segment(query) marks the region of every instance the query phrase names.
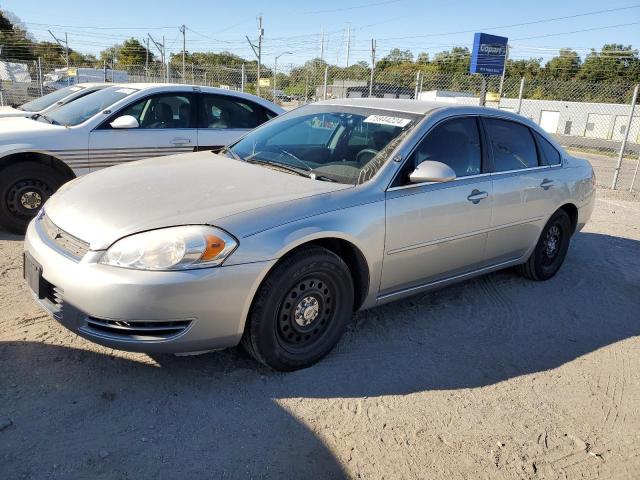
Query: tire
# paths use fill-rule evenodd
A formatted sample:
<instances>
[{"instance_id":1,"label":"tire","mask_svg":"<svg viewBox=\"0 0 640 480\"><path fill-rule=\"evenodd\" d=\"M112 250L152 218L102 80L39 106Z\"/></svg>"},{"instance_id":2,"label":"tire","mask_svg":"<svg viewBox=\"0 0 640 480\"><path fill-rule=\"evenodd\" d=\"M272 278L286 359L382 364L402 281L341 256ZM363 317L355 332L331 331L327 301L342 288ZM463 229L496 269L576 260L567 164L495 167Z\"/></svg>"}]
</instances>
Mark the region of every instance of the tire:
<instances>
[{"instance_id":1,"label":"tire","mask_svg":"<svg viewBox=\"0 0 640 480\"><path fill-rule=\"evenodd\" d=\"M539 239L535 248L528 260L523 264L519 266L519 272L525 277L531 280L542 281L552 278L558 271L562 265L566 257L572 233L570 218L564 210L558 210L551 217L543 229Z\"/></svg>"},{"instance_id":2,"label":"tire","mask_svg":"<svg viewBox=\"0 0 640 480\"><path fill-rule=\"evenodd\" d=\"M42 164L34 162L22 162L5 167L0 172L0 226L13 233L24 234L29 223L49 197L63 184L68 180L65 176L53 169Z\"/></svg>"},{"instance_id":3,"label":"tire","mask_svg":"<svg viewBox=\"0 0 640 480\"><path fill-rule=\"evenodd\" d=\"M275 370L291 371L311 366L330 352L342 336L347 322L352 317L354 301L354 288L349 269L341 258L325 248L313 246L298 251L286 258L268 275L255 296L241 343L243 347L254 359Z\"/></svg>"}]
</instances>

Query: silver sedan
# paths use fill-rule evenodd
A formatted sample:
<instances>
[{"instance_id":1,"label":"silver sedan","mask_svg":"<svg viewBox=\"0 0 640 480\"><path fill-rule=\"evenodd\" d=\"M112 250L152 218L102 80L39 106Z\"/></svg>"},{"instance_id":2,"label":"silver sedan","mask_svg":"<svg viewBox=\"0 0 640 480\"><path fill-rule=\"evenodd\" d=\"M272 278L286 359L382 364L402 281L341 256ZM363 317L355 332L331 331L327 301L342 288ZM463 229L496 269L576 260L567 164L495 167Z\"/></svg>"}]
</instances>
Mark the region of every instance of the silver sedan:
<instances>
[{"instance_id":1,"label":"silver sedan","mask_svg":"<svg viewBox=\"0 0 640 480\"><path fill-rule=\"evenodd\" d=\"M87 339L113 348L153 353L190 353L227 348L241 343L255 359L277 370L305 368L324 357L337 344L353 312L513 265L532 281L552 278L563 264L572 235L586 225L594 205L594 176L590 163L569 155L537 125L517 115L494 109L452 106L410 100L352 99L323 102L299 108L264 124L218 154L207 151L141 161L106 169L69 182L53 195L29 226L25 241L25 278L39 302L62 324Z\"/></svg>"}]
</instances>

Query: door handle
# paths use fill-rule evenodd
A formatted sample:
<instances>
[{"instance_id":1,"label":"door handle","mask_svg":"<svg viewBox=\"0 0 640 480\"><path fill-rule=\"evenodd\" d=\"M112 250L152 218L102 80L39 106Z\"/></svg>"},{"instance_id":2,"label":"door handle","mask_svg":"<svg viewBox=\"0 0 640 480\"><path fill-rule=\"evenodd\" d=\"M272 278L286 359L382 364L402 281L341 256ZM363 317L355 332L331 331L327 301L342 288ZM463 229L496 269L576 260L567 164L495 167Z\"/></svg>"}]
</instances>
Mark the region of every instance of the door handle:
<instances>
[{"instance_id":1,"label":"door handle","mask_svg":"<svg viewBox=\"0 0 640 480\"><path fill-rule=\"evenodd\" d=\"M488 193L485 191L481 191L475 188L467 198L467 200L471 201L472 203L477 204L482 200L488 197Z\"/></svg>"},{"instance_id":2,"label":"door handle","mask_svg":"<svg viewBox=\"0 0 640 480\"><path fill-rule=\"evenodd\" d=\"M547 190L555 184L554 180L548 179L545 178L541 183L540 186L542 188L545 190Z\"/></svg>"},{"instance_id":3,"label":"door handle","mask_svg":"<svg viewBox=\"0 0 640 480\"><path fill-rule=\"evenodd\" d=\"M174 145L182 145L191 143L191 140L187 138L175 138L171 140L170 143Z\"/></svg>"}]
</instances>

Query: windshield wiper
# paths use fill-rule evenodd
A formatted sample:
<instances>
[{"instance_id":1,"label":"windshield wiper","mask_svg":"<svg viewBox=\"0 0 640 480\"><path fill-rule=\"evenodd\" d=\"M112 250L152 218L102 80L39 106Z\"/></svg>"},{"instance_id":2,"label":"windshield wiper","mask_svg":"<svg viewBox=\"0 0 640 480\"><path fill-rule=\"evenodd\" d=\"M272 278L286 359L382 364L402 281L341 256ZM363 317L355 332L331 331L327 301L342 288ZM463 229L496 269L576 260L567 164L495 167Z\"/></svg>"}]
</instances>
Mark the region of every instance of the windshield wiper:
<instances>
[{"instance_id":1,"label":"windshield wiper","mask_svg":"<svg viewBox=\"0 0 640 480\"><path fill-rule=\"evenodd\" d=\"M240 156L228 147L225 147L219 152L225 154L230 154L231 157L237 160L243 160Z\"/></svg>"},{"instance_id":2,"label":"windshield wiper","mask_svg":"<svg viewBox=\"0 0 640 480\"><path fill-rule=\"evenodd\" d=\"M49 123L53 125L58 125L60 124L56 121L48 117L47 115L41 114L39 118L43 118L44 119Z\"/></svg>"},{"instance_id":3,"label":"windshield wiper","mask_svg":"<svg viewBox=\"0 0 640 480\"><path fill-rule=\"evenodd\" d=\"M273 161L274 160L265 160L247 157L245 160L248 163L264 165L272 166L278 169L284 170L304 177L311 178L311 176L308 171L303 170L289 165L285 163Z\"/></svg>"}]
</instances>

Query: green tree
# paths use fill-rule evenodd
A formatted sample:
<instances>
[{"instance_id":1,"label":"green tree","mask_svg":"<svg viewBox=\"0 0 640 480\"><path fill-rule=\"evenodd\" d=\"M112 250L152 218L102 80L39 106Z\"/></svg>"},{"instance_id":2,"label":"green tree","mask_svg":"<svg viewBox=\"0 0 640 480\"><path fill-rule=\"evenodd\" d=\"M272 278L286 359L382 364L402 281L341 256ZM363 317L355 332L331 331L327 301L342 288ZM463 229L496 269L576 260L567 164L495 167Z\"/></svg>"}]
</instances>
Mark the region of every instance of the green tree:
<instances>
[{"instance_id":1,"label":"green tree","mask_svg":"<svg viewBox=\"0 0 640 480\"><path fill-rule=\"evenodd\" d=\"M133 66L138 66L145 65L148 54L150 64L155 58L152 52L147 50L145 46L135 38L130 38L122 43L106 49L100 52L100 60L105 61L110 65L117 66L119 68L127 68Z\"/></svg>"},{"instance_id":2,"label":"green tree","mask_svg":"<svg viewBox=\"0 0 640 480\"><path fill-rule=\"evenodd\" d=\"M570 48L563 48L559 50L559 55L554 57L544 66L543 73L546 78L557 80L569 80L575 78L581 67L581 60L578 54Z\"/></svg>"}]
</instances>

